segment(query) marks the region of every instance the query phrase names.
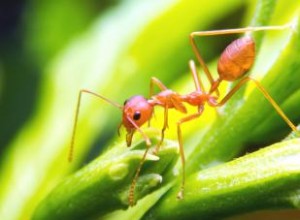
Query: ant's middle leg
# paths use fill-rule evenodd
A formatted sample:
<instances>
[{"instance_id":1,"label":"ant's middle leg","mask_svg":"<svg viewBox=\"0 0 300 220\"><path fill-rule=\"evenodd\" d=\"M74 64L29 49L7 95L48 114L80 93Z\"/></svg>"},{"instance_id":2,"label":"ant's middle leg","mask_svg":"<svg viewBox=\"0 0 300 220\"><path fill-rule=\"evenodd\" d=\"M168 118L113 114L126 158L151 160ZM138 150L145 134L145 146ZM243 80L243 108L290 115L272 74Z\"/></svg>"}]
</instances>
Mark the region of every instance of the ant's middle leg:
<instances>
[{"instance_id":1,"label":"ant's middle leg","mask_svg":"<svg viewBox=\"0 0 300 220\"><path fill-rule=\"evenodd\" d=\"M154 153L158 153L160 147L164 139L164 133L166 129L168 126L168 105L164 106L164 122L163 127L161 131L161 136L160 140L157 145L155 151L154 149ZM168 89L160 80L155 77L152 77L150 83L150 97L152 97L154 93L154 85L155 85L162 91L164 91ZM150 127L150 121L149 119L148 124Z\"/></svg>"},{"instance_id":2,"label":"ant's middle leg","mask_svg":"<svg viewBox=\"0 0 300 220\"><path fill-rule=\"evenodd\" d=\"M151 77L150 86L149 98L150 97L152 97L154 93L154 85L155 85L162 91L169 89L160 81L160 80L155 77Z\"/></svg>"},{"instance_id":3,"label":"ant's middle leg","mask_svg":"<svg viewBox=\"0 0 300 220\"><path fill-rule=\"evenodd\" d=\"M190 60L189 63L189 67L193 76L194 81L195 85L196 91L200 92L204 92L205 90L204 91L204 86L200 78L199 79L199 75L198 75L195 63L193 60Z\"/></svg>"},{"instance_id":4,"label":"ant's middle leg","mask_svg":"<svg viewBox=\"0 0 300 220\"><path fill-rule=\"evenodd\" d=\"M159 152L160 147L163 142L164 138L164 133L167 128L168 128L168 106L166 106L168 105L164 106L164 122L163 127L161 131L161 136L160 140L156 146L156 147L153 153L156 154Z\"/></svg>"},{"instance_id":5,"label":"ant's middle leg","mask_svg":"<svg viewBox=\"0 0 300 220\"><path fill-rule=\"evenodd\" d=\"M155 77L151 77L149 91L149 97L151 98L154 94L154 85L155 85L162 91L169 89L160 81L160 80ZM148 120L148 127L150 127L151 120ZM155 112L153 109L153 114L154 116Z\"/></svg>"},{"instance_id":6,"label":"ant's middle leg","mask_svg":"<svg viewBox=\"0 0 300 220\"><path fill-rule=\"evenodd\" d=\"M177 196L178 199L182 199L184 196L185 175L185 158L183 146L182 134L181 129L181 125L186 122L190 121L199 117L202 113L204 109L204 106L202 105L198 107L198 112L181 119L177 122L177 131L179 146L180 155L181 159L182 167L182 179L181 188Z\"/></svg>"}]
</instances>

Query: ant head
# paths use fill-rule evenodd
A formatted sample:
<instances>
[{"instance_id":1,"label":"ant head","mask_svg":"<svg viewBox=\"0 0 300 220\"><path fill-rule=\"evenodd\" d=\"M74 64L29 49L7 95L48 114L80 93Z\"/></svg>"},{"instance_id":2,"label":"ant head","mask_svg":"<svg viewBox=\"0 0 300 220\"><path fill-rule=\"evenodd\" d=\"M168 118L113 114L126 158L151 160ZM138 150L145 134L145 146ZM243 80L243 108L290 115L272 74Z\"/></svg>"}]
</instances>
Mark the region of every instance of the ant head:
<instances>
[{"instance_id":1,"label":"ant head","mask_svg":"<svg viewBox=\"0 0 300 220\"><path fill-rule=\"evenodd\" d=\"M145 122L149 121L152 116L153 110L153 106L142 96L133 96L124 102L123 111L122 123L126 129L127 133L126 138L127 146L130 146L131 144L132 137L137 127L141 127Z\"/></svg>"}]
</instances>

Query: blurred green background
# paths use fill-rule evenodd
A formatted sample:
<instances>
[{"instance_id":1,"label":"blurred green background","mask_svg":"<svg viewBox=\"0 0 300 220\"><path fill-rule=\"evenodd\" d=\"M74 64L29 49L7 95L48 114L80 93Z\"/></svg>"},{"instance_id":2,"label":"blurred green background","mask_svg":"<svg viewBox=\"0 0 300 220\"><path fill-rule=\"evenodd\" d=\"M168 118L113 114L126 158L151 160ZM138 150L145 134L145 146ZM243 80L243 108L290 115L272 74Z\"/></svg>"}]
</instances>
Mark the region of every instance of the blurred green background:
<instances>
[{"instance_id":1,"label":"blurred green background","mask_svg":"<svg viewBox=\"0 0 300 220\"><path fill-rule=\"evenodd\" d=\"M71 164L67 164L67 156L71 135L76 101L79 89L84 88L94 91L120 103L132 95L137 94L148 95L150 77L154 76L160 79L167 85L185 91L187 86L192 86L192 80L188 72L188 60L194 57L188 39L189 32L199 30L222 29L242 27L252 24L257 25L268 23L272 16L268 11L276 7L284 8L282 1L243 1L234 0L220 1L213 0L207 1L191 0L187 1L131 0L90 0L84 1L74 0L46 1L28 0L28 1L8 1L1 3L0 24L0 153L0 219L29 219L37 205L54 186L66 175L97 157L101 151L115 141L117 127L121 118L117 109L89 97L83 101L75 147L75 161ZM224 47L234 36L223 38L216 37L201 39L201 52L208 63L213 62ZM259 144L272 143L290 131L279 121L277 132L268 141L256 134ZM299 5L291 2L295 7L290 7L278 23L289 21ZM291 118L299 122L299 114L291 109ZM189 136L188 132L196 127L187 128L184 136ZM265 12L259 12L260 8L264 8Z\"/></svg>"}]
</instances>

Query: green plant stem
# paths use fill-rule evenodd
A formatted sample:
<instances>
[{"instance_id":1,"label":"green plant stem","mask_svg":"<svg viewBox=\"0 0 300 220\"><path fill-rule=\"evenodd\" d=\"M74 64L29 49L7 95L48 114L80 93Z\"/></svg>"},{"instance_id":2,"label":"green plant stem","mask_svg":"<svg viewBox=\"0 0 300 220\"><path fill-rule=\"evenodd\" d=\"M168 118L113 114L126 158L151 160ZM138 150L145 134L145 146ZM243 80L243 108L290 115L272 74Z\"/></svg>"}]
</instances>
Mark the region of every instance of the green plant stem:
<instances>
[{"instance_id":1,"label":"green plant stem","mask_svg":"<svg viewBox=\"0 0 300 220\"><path fill-rule=\"evenodd\" d=\"M225 164L195 173L187 179L185 195L184 199L180 201L174 199L178 191L179 187L172 189L170 194L158 202L155 206L144 219L217 219L235 214L264 209L291 208L299 208L299 197L294 196L298 194L300 181L300 147L300 138L278 143Z\"/></svg>"},{"instance_id":2,"label":"green plant stem","mask_svg":"<svg viewBox=\"0 0 300 220\"><path fill-rule=\"evenodd\" d=\"M34 215L33 219L37 220L56 219L87 219L96 216L102 216L112 211L119 209L124 209L128 207L128 200L129 186L131 185L133 178L144 152L145 145L142 140L138 145L132 147L132 149L123 149L123 144L121 143L76 173L68 177L59 184L38 207ZM177 158L177 147L176 142L167 141L168 146L162 146L161 150L157 156L148 153L141 173L136 186L134 196L136 200L144 196L160 186L163 179L161 175L167 168L169 169Z\"/></svg>"}]
</instances>

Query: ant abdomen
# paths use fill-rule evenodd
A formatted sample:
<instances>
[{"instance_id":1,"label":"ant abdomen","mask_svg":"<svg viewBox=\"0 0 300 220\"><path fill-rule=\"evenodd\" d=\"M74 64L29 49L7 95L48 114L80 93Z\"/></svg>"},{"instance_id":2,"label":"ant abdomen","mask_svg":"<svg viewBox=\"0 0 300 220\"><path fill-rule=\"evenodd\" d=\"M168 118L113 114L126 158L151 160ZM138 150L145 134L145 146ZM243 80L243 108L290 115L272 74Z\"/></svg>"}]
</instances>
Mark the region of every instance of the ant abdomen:
<instances>
[{"instance_id":1,"label":"ant abdomen","mask_svg":"<svg viewBox=\"0 0 300 220\"><path fill-rule=\"evenodd\" d=\"M221 55L218 64L218 72L220 79L228 81L234 81L242 76L250 69L254 62L255 52L255 43L253 39L249 36L243 37L235 40L227 46Z\"/></svg>"}]
</instances>

